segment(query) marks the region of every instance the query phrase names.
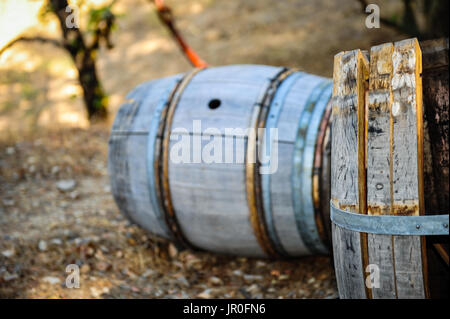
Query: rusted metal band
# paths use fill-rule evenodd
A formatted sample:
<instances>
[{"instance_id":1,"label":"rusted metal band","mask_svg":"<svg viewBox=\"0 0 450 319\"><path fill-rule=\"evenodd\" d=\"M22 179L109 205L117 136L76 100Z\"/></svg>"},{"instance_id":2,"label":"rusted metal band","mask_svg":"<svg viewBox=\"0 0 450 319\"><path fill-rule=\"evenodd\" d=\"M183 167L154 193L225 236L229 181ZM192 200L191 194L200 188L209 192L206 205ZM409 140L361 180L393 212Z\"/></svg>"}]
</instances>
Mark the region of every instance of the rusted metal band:
<instances>
[{"instance_id":1,"label":"rusted metal band","mask_svg":"<svg viewBox=\"0 0 450 319\"><path fill-rule=\"evenodd\" d=\"M267 227L264 210L261 186L260 164L257 158L258 150L260 141L258 139L258 128L264 128L269 108L272 100L278 87L285 78L297 71L283 68L275 77L271 79L264 91L263 95L257 102L254 108L247 145L246 160L246 191L250 214L250 221L254 233L262 250L270 257L279 257L284 255L272 240Z\"/></svg>"},{"instance_id":2,"label":"rusted metal band","mask_svg":"<svg viewBox=\"0 0 450 319\"><path fill-rule=\"evenodd\" d=\"M323 188L328 186L323 185L323 182L321 178L323 167L323 157L326 156L325 149L330 128L331 106L331 99L327 105L319 127L319 129L315 151L312 184L313 193L312 193L315 212L315 217L318 233L323 243L327 244L331 243L331 233L328 233L326 224L329 222L329 212L325 212L321 204L323 204L319 198Z\"/></svg>"},{"instance_id":3,"label":"rusted metal band","mask_svg":"<svg viewBox=\"0 0 450 319\"><path fill-rule=\"evenodd\" d=\"M161 140L157 140L155 147L154 168L156 181L155 186L161 207L163 208L165 219L168 227L173 236L173 238L186 247L194 248L192 244L185 237L179 224L172 204L169 180L169 151L171 127L175 111L183 92L194 76L203 69L195 69L186 74L171 95L166 106L161 113L161 118L158 129L158 136L161 136Z\"/></svg>"},{"instance_id":4,"label":"rusted metal band","mask_svg":"<svg viewBox=\"0 0 450 319\"><path fill-rule=\"evenodd\" d=\"M167 235L171 236L172 232L169 230L162 204L158 198L157 184L159 186L158 179L159 174L155 174L156 165L154 165L156 156L157 149L156 145L158 138L158 131L160 120L165 121L161 116L163 110L167 108L184 76L185 75L177 75L171 79L170 85L168 87L162 94L160 99L154 110L148 132L144 132L148 134L147 145L147 166L148 190L153 211L156 216L161 228Z\"/></svg>"}]
</instances>

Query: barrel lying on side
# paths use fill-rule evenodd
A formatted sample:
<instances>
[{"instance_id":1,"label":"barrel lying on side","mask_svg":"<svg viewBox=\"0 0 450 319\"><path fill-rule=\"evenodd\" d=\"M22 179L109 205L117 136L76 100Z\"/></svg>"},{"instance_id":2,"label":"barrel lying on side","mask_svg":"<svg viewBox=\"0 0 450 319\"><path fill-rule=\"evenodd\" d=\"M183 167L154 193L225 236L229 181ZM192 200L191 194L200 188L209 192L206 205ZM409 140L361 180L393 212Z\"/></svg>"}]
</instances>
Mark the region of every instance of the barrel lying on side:
<instances>
[{"instance_id":1,"label":"barrel lying on side","mask_svg":"<svg viewBox=\"0 0 450 319\"><path fill-rule=\"evenodd\" d=\"M109 143L108 166L114 197L121 211L133 221L154 234L175 240L187 246L227 254L277 257L327 253L330 240L329 219L329 119L332 82L328 79L279 67L248 65L231 66L202 69L142 84L129 94L127 100L118 112L112 130Z\"/></svg>"},{"instance_id":2,"label":"barrel lying on side","mask_svg":"<svg viewBox=\"0 0 450 319\"><path fill-rule=\"evenodd\" d=\"M419 45L416 38L372 47L369 53L358 50L340 53L335 57L333 98L331 198L331 211L334 261L340 298L367 298L372 299L448 297L449 280L448 233L449 221L448 191L449 187L448 170L449 151L448 146L448 40L426 42Z\"/></svg>"}]
</instances>

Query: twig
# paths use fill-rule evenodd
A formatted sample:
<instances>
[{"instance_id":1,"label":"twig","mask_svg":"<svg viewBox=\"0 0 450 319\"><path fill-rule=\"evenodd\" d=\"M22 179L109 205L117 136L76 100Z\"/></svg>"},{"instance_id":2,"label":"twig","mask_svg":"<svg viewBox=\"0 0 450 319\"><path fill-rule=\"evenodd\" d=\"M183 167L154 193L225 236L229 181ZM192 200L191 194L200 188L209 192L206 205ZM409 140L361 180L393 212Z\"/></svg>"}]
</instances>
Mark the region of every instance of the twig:
<instances>
[{"instance_id":1,"label":"twig","mask_svg":"<svg viewBox=\"0 0 450 319\"><path fill-rule=\"evenodd\" d=\"M19 42L36 42L47 43L51 44L60 48L65 48L65 46L59 41L55 39L47 38L39 36L31 37L21 36L11 41L2 48L0 50L0 55L8 49L12 47L14 45Z\"/></svg>"},{"instance_id":2,"label":"twig","mask_svg":"<svg viewBox=\"0 0 450 319\"><path fill-rule=\"evenodd\" d=\"M171 9L165 5L163 0L152 0L156 6L158 17L163 24L165 24L180 47L183 52L186 56L192 65L196 67L206 67L207 63L200 58L197 54L187 43L183 38L175 26L174 18Z\"/></svg>"}]
</instances>

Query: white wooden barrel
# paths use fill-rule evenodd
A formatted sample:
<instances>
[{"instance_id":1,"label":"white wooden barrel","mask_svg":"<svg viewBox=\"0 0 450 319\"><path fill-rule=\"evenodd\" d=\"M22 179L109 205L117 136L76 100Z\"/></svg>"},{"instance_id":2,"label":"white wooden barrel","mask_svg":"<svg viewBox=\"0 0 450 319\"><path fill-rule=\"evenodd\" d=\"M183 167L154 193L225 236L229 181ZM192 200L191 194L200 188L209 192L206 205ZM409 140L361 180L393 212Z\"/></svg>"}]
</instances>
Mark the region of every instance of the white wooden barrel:
<instances>
[{"instance_id":1,"label":"white wooden barrel","mask_svg":"<svg viewBox=\"0 0 450 319\"><path fill-rule=\"evenodd\" d=\"M128 218L152 233L195 248L221 253L248 256L284 257L323 253L328 253L329 239L329 132L328 125L332 84L329 79L279 67L252 65L229 66L201 69L141 84L127 96L127 100L118 111L110 136L108 165L113 194L120 209ZM262 151L272 159L269 163L260 159L253 161L253 155ZM266 128L265 132L253 139L248 128ZM181 158L188 150L189 158ZM262 173L272 169L272 174Z\"/></svg>"}]
</instances>

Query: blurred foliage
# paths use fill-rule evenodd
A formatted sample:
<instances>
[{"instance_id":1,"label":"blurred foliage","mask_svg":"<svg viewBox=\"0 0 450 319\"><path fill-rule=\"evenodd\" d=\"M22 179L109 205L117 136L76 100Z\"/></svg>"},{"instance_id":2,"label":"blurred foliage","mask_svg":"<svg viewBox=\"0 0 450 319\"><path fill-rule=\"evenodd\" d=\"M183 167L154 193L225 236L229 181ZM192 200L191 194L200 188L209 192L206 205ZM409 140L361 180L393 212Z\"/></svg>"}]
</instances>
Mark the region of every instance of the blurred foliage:
<instances>
[{"instance_id":1,"label":"blurred foliage","mask_svg":"<svg viewBox=\"0 0 450 319\"><path fill-rule=\"evenodd\" d=\"M98 28L100 24L106 21L113 19L115 15L114 15L112 11L112 7L116 1L117 0L114 0L109 4L99 8L89 8L88 15L88 22L87 31L91 32L95 32ZM111 28L113 31L116 26L115 22Z\"/></svg>"},{"instance_id":2,"label":"blurred foliage","mask_svg":"<svg viewBox=\"0 0 450 319\"><path fill-rule=\"evenodd\" d=\"M402 0L403 7L401 12L396 12L392 14L390 18L382 17L380 18L380 22L389 27L391 27L409 36L416 37L422 40L445 37L449 36L449 0ZM358 0L362 6L363 13L369 3L367 0Z\"/></svg>"}]
</instances>

